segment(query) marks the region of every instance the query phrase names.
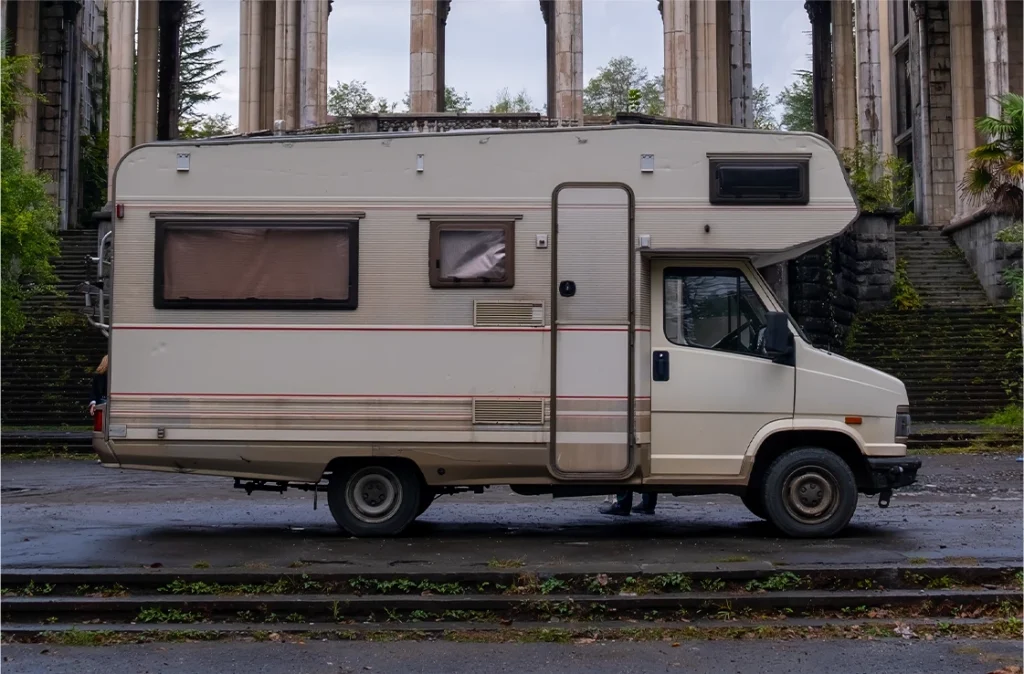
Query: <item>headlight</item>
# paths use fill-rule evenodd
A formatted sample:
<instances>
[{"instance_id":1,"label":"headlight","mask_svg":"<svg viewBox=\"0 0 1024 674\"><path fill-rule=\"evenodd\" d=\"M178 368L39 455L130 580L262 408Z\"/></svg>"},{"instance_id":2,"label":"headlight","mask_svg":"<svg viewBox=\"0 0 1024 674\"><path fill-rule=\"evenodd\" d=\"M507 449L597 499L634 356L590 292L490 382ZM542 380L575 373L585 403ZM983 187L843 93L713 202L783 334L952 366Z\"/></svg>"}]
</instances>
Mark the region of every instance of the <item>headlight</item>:
<instances>
[{"instance_id":1,"label":"headlight","mask_svg":"<svg viewBox=\"0 0 1024 674\"><path fill-rule=\"evenodd\" d=\"M898 442L904 442L909 438L911 431L911 419L909 406L898 406L896 411L895 430L895 440Z\"/></svg>"}]
</instances>

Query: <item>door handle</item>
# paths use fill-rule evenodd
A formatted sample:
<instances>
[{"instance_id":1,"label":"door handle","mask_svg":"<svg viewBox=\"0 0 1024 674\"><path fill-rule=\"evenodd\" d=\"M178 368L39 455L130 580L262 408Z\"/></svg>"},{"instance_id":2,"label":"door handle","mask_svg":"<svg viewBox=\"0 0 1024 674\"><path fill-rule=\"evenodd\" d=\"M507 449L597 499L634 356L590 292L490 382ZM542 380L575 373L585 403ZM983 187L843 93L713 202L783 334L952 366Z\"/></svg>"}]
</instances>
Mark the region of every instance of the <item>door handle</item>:
<instances>
[{"instance_id":1,"label":"door handle","mask_svg":"<svg viewBox=\"0 0 1024 674\"><path fill-rule=\"evenodd\" d=\"M653 381L668 381L670 376L669 355L669 351L653 351L652 377Z\"/></svg>"}]
</instances>

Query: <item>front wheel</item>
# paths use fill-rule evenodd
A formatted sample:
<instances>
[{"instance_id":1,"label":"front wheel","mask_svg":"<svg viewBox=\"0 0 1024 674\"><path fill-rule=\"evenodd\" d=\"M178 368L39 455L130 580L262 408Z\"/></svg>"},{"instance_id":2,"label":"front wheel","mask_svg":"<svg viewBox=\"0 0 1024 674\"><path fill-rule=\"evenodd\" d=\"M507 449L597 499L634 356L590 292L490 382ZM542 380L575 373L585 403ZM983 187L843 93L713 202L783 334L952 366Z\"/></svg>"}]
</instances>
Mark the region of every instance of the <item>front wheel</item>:
<instances>
[{"instance_id":1,"label":"front wheel","mask_svg":"<svg viewBox=\"0 0 1024 674\"><path fill-rule=\"evenodd\" d=\"M419 478L412 469L399 465L360 465L339 472L331 478L328 488L328 502L331 513L340 528L357 537L393 536L400 533L418 516L421 503L421 484Z\"/></svg>"},{"instance_id":2,"label":"front wheel","mask_svg":"<svg viewBox=\"0 0 1024 674\"><path fill-rule=\"evenodd\" d=\"M762 490L766 519L788 536L798 538L811 538L830 537L841 531L850 521L857 507L858 497L856 482L852 471L845 461L833 452L818 448L802 448L789 451L775 460L766 472Z\"/></svg>"}]
</instances>

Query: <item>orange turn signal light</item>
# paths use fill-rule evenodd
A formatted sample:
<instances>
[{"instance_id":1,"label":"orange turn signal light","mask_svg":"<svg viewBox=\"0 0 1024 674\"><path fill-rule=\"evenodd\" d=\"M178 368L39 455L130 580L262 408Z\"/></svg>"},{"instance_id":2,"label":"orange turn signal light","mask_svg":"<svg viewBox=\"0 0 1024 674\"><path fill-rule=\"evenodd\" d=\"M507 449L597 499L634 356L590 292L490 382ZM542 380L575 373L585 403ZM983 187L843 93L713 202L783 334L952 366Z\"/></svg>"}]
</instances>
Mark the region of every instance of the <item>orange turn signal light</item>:
<instances>
[{"instance_id":1,"label":"orange turn signal light","mask_svg":"<svg viewBox=\"0 0 1024 674\"><path fill-rule=\"evenodd\" d=\"M862 424L862 417L856 416L848 416L844 418L847 425L858 425Z\"/></svg>"}]
</instances>

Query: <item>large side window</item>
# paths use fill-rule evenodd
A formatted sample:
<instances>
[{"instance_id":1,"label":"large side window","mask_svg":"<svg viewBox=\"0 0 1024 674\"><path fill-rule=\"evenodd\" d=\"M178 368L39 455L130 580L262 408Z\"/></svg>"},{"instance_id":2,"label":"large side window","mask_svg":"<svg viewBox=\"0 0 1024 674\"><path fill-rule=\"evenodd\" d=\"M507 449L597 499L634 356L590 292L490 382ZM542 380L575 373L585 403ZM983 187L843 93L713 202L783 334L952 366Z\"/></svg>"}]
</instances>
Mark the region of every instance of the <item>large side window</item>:
<instances>
[{"instance_id":1,"label":"large side window","mask_svg":"<svg viewBox=\"0 0 1024 674\"><path fill-rule=\"evenodd\" d=\"M760 356L765 356L764 341L767 309L740 269L718 268L668 268L664 274L664 329L667 339L676 345L697 347Z\"/></svg>"},{"instance_id":2,"label":"large side window","mask_svg":"<svg viewBox=\"0 0 1024 674\"><path fill-rule=\"evenodd\" d=\"M158 221L156 229L154 304L157 308L220 309L356 309L357 303L358 267L358 227L356 222L268 222L264 221L198 222Z\"/></svg>"},{"instance_id":3,"label":"large side window","mask_svg":"<svg viewBox=\"0 0 1024 674\"><path fill-rule=\"evenodd\" d=\"M429 278L431 287L438 288L469 287L514 287L514 222L453 222L431 221L430 227L429 262Z\"/></svg>"},{"instance_id":4,"label":"large side window","mask_svg":"<svg viewBox=\"0 0 1024 674\"><path fill-rule=\"evenodd\" d=\"M809 201L809 168L808 159L803 157L785 158L730 158L709 156L709 202L714 205L806 205Z\"/></svg>"}]
</instances>

